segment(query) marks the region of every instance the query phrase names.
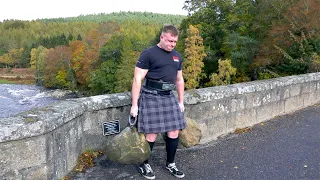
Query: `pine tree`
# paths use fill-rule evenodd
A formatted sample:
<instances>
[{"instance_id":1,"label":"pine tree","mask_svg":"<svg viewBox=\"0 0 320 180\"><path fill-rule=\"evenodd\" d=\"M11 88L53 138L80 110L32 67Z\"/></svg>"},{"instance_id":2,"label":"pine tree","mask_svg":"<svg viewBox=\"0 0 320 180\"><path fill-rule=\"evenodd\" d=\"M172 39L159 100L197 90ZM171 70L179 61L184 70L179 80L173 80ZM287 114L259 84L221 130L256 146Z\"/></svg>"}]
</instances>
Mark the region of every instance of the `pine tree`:
<instances>
[{"instance_id":1,"label":"pine tree","mask_svg":"<svg viewBox=\"0 0 320 180\"><path fill-rule=\"evenodd\" d=\"M216 86L223 85L231 84L232 79L232 75L233 76L236 74L237 70L236 68L232 67L231 60L227 59L225 60L221 60L220 58L219 63L219 72L218 74L214 73L212 74L210 80L211 78L211 83Z\"/></svg>"},{"instance_id":2,"label":"pine tree","mask_svg":"<svg viewBox=\"0 0 320 180\"><path fill-rule=\"evenodd\" d=\"M206 55L203 44L203 40L199 33L199 31L195 26L189 25L189 29L187 31L187 37L185 40L185 47L186 47L184 52L185 58L183 73L183 75L186 80L185 87L188 89L194 89L198 87L200 79L204 76L202 69L204 65L203 60L203 59Z\"/></svg>"}]
</instances>

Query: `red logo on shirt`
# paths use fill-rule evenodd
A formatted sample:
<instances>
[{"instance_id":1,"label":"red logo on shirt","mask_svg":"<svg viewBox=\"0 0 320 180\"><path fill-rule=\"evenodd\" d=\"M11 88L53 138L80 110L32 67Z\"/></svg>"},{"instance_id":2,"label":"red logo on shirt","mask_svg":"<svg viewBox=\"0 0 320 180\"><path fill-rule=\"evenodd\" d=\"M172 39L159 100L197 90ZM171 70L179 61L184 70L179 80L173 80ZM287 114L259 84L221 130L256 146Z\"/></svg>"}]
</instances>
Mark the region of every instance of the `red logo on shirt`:
<instances>
[{"instance_id":1,"label":"red logo on shirt","mask_svg":"<svg viewBox=\"0 0 320 180\"><path fill-rule=\"evenodd\" d=\"M179 57L177 56L173 56L173 60L176 62L179 62Z\"/></svg>"}]
</instances>

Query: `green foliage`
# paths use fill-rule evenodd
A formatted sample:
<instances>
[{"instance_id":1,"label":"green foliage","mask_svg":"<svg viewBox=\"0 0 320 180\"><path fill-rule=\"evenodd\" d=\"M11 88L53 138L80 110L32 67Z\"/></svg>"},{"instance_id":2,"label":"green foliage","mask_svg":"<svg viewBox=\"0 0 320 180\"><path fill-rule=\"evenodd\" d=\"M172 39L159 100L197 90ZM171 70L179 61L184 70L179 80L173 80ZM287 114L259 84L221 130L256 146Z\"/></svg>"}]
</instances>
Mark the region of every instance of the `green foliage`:
<instances>
[{"instance_id":1,"label":"green foliage","mask_svg":"<svg viewBox=\"0 0 320 180\"><path fill-rule=\"evenodd\" d=\"M217 0L213 1L207 0L198 0L194 1L186 1L186 5L185 9L188 9L192 15L182 21L180 26L182 34L185 38L187 29L190 24L194 25L199 23L200 34L204 40L205 52L207 55L204 59L204 71L207 77L218 70L218 59L231 59L233 64L237 67L238 71L246 72L250 71L249 67L258 51L259 43L254 39L255 35L252 31L254 24L254 20L257 15L257 11L256 2L251 0L241 0L237 1L227 0ZM210 82L210 79L206 79L204 83Z\"/></svg>"},{"instance_id":2,"label":"green foliage","mask_svg":"<svg viewBox=\"0 0 320 180\"><path fill-rule=\"evenodd\" d=\"M71 82L67 80L67 76L68 74L64 67L62 67L58 72L56 77L55 78L57 82L57 85L55 87L65 88L67 87L71 87Z\"/></svg>"},{"instance_id":3,"label":"green foliage","mask_svg":"<svg viewBox=\"0 0 320 180\"><path fill-rule=\"evenodd\" d=\"M320 72L320 55L315 53L312 55L312 56L309 69L309 72Z\"/></svg>"},{"instance_id":4,"label":"green foliage","mask_svg":"<svg viewBox=\"0 0 320 180\"><path fill-rule=\"evenodd\" d=\"M116 70L118 64L114 61L110 60L105 62L103 62L100 67L100 68L92 72L90 76L90 84L88 85L90 89L90 93L92 94L96 94L113 93L114 91L115 85L115 81L114 83Z\"/></svg>"},{"instance_id":5,"label":"green foliage","mask_svg":"<svg viewBox=\"0 0 320 180\"><path fill-rule=\"evenodd\" d=\"M224 85L226 85L231 84L232 80L232 76L236 75L237 69L232 66L231 62L232 61L228 59L226 60L219 60L219 72L218 74L214 73L211 76L211 84L215 86Z\"/></svg>"},{"instance_id":6,"label":"green foliage","mask_svg":"<svg viewBox=\"0 0 320 180\"><path fill-rule=\"evenodd\" d=\"M35 49L34 48L34 53L32 58L36 59L35 60L34 66L36 71L35 72L36 80L37 84L42 85L43 83L43 79L45 66L45 62L46 48L42 46L39 47Z\"/></svg>"},{"instance_id":7,"label":"green foliage","mask_svg":"<svg viewBox=\"0 0 320 180\"><path fill-rule=\"evenodd\" d=\"M19 29L23 29L25 27L26 23L26 22L20 20L17 20L13 21L9 21L9 22L4 24L3 28L6 30Z\"/></svg>"},{"instance_id":8,"label":"green foliage","mask_svg":"<svg viewBox=\"0 0 320 180\"><path fill-rule=\"evenodd\" d=\"M271 74L269 73L264 72L260 72L259 75L259 79L261 80L265 79L269 79L273 78Z\"/></svg>"},{"instance_id":9,"label":"green foliage","mask_svg":"<svg viewBox=\"0 0 320 180\"><path fill-rule=\"evenodd\" d=\"M120 61L121 53L121 43L124 39L125 38L121 35L115 34L117 35L113 35L101 49L100 52L100 59L102 59L104 61L113 61L118 62Z\"/></svg>"},{"instance_id":10,"label":"green foliage","mask_svg":"<svg viewBox=\"0 0 320 180\"><path fill-rule=\"evenodd\" d=\"M199 34L199 30L195 27L191 25L190 24L188 31L188 35L186 39L185 40L185 49L184 53L185 57L183 72L183 75L185 79L185 85L186 89L194 89L198 87L199 87L199 83L201 78L204 77L203 71L202 69L204 65L203 60L203 59L206 55L204 50L203 41L202 37Z\"/></svg>"},{"instance_id":11,"label":"green foliage","mask_svg":"<svg viewBox=\"0 0 320 180\"><path fill-rule=\"evenodd\" d=\"M122 23L126 21L140 21L145 23L154 24L170 24L177 25L187 16L181 15L177 15L163 14L147 12L113 12L115 13L111 13L107 14L103 13L87 15L81 15L76 17L58 18L45 19L41 19L41 21L46 23L51 22L96 22L94 23L110 22L108 21Z\"/></svg>"},{"instance_id":12,"label":"green foliage","mask_svg":"<svg viewBox=\"0 0 320 180\"><path fill-rule=\"evenodd\" d=\"M126 91L130 89L135 61L143 50L158 43L162 25L170 23L176 25L179 29L179 39L176 50L180 52L184 58L184 71L187 88L194 88L247 81L253 79L265 79L288 75L319 71L320 37L319 9L320 5L319 0L310 0L306 1L296 0L213 0L195 0L193 1L185 1L185 9L189 10L190 16L163 15L151 13L127 12L81 16L69 18L47 19L32 21L16 21L10 20L0 23L0 67L30 67L36 70L36 76L39 82L44 81L46 86L53 87L64 87L72 89L90 89L92 94L99 94ZM192 40L189 30L190 25L197 27L198 31L194 38L203 40L201 46ZM218 59L229 59L223 62ZM203 72L204 76L197 73ZM49 49L55 49L54 53Z\"/></svg>"},{"instance_id":13,"label":"green foliage","mask_svg":"<svg viewBox=\"0 0 320 180\"><path fill-rule=\"evenodd\" d=\"M57 46L64 45L68 45L70 40L71 41L74 40L73 35L71 34L69 34L68 38L63 34L59 35L50 37L41 37L38 41L39 45L43 46L47 48L53 48Z\"/></svg>"},{"instance_id":14,"label":"green foliage","mask_svg":"<svg viewBox=\"0 0 320 180\"><path fill-rule=\"evenodd\" d=\"M118 67L114 70L115 74L113 76L116 81L113 81L107 89L106 92L111 93L116 92L120 92L129 91L132 85L132 81L135 64L139 56L140 52L152 45L154 39L159 31L159 25L146 25L138 21L127 21L122 24L121 30L111 37L106 43L100 52L100 56L103 61L107 62L111 61L116 64L109 67ZM101 81L101 78L91 78L91 83L90 88L95 89L103 83L100 82L110 82L108 81ZM101 93L104 91L99 91L93 90L93 93ZM92 82L97 80L99 82ZM101 69L106 67L100 67ZM98 74L101 73L99 70ZM95 77L99 77L98 75Z\"/></svg>"},{"instance_id":15,"label":"green foliage","mask_svg":"<svg viewBox=\"0 0 320 180\"><path fill-rule=\"evenodd\" d=\"M13 83L5 79L0 79L0 84L10 84Z\"/></svg>"},{"instance_id":16,"label":"green foliage","mask_svg":"<svg viewBox=\"0 0 320 180\"><path fill-rule=\"evenodd\" d=\"M252 63L254 59L254 56L257 54L258 50L258 42L252 38L248 36L242 36L238 33L231 33L225 40L223 44L224 45L223 50L226 54L226 57L230 58L232 61L233 66L235 66L238 70L239 71L248 71L249 67Z\"/></svg>"},{"instance_id":17,"label":"green foliage","mask_svg":"<svg viewBox=\"0 0 320 180\"><path fill-rule=\"evenodd\" d=\"M319 45L320 38L312 38L312 36L305 35L304 31L300 31L300 34L295 34L290 31L289 30L290 36L293 40L294 41L291 46L287 47L286 50L275 45L275 48L278 49L285 59L284 59L283 63L278 66L278 70L283 73L290 74L288 75L303 74L309 72L314 72L315 68L314 70L312 66L314 64L316 68L317 60L311 62L312 60L317 59L317 54L319 50Z\"/></svg>"},{"instance_id":18,"label":"green foliage","mask_svg":"<svg viewBox=\"0 0 320 180\"><path fill-rule=\"evenodd\" d=\"M133 46L129 38L127 37L125 37L125 39L122 44L121 51L121 63L119 63L117 70L115 74L116 79L115 86L115 92L122 92L129 91L132 84L132 80L134 68L135 63L138 57L139 56L133 56L133 52L134 54L133 50L132 52Z\"/></svg>"},{"instance_id":19,"label":"green foliage","mask_svg":"<svg viewBox=\"0 0 320 180\"><path fill-rule=\"evenodd\" d=\"M128 51L123 51L122 56L122 61L118 66L117 72L116 73L115 92L123 92L130 91L132 86L132 82L134 74L134 70L136 62L139 57L140 54L141 53L130 50L126 50Z\"/></svg>"}]
</instances>

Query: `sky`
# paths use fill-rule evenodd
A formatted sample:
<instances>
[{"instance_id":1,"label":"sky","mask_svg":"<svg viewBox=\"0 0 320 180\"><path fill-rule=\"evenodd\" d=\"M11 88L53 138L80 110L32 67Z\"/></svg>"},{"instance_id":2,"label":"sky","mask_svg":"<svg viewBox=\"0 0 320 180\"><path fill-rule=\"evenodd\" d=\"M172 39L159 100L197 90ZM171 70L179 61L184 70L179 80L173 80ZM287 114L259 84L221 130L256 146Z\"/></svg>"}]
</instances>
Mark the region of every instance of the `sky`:
<instances>
[{"instance_id":1,"label":"sky","mask_svg":"<svg viewBox=\"0 0 320 180\"><path fill-rule=\"evenodd\" d=\"M187 11L183 10L182 9L185 0L53 0L7 0L2 0L0 8L0 22L7 19L24 20L33 20L47 18L72 17L82 15L92 14L107 13L118 12L122 11L125 12L129 11L134 12L149 12L167 14L172 14L187 15Z\"/></svg>"}]
</instances>

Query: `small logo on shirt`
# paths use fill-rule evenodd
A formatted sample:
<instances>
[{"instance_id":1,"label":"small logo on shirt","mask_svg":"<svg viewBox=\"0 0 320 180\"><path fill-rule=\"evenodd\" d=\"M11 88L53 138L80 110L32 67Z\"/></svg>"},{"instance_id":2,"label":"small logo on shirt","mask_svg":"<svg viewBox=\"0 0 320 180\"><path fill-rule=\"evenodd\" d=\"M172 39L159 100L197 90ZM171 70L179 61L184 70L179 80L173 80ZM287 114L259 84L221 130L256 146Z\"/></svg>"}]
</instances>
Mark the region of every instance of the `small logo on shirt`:
<instances>
[{"instance_id":1,"label":"small logo on shirt","mask_svg":"<svg viewBox=\"0 0 320 180\"><path fill-rule=\"evenodd\" d=\"M173 60L176 62L179 62L179 57L177 56L173 56Z\"/></svg>"}]
</instances>

